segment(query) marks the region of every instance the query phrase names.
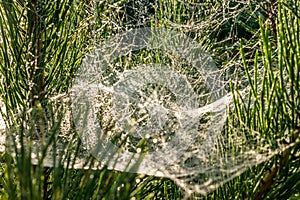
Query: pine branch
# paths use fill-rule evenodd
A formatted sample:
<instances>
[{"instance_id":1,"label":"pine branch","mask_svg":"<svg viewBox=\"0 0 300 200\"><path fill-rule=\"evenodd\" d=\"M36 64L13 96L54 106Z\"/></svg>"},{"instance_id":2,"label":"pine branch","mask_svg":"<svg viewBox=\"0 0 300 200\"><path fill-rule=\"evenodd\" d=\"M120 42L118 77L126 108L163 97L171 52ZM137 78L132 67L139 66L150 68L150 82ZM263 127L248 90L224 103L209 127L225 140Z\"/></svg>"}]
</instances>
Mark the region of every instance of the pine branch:
<instances>
[{"instance_id":1,"label":"pine branch","mask_svg":"<svg viewBox=\"0 0 300 200\"><path fill-rule=\"evenodd\" d=\"M264 198L265 196L270 190L275 181L276 177L278 174L278 172L284 169L288 160L292 150L295 145L291 145L291 146L284 150L280 156L279 165L278 167L278 163L274 163L272 167L262 180L260 184L260 190L254 194L254 200L260 200ZM300 128L299 127L295 130L294 135L294 141L291 143L293 143L297 142L297 138L299 137Z\"/></svg>"}]
</instances>

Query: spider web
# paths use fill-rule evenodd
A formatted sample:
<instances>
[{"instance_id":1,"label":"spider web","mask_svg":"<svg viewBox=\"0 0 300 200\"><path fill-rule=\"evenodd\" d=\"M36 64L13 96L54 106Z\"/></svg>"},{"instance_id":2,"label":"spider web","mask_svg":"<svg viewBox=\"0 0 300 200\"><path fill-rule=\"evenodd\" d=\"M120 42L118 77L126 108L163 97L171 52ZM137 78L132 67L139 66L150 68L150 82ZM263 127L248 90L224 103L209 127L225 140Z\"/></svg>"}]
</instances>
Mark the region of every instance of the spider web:
<instances>
[{"instance_id":1,"label":"spider web","mask_svg":"<svg viewBox=\"0 0 300 200\"><path fill-rule=\"evenodd\" d=\"M248 101L249 87L243 71L235 68L241 61L237 55L230 55L231 50L235 48L239 42L235 38L235 26L239 23L247 25L256 13L261 11L261 4L258 2L251 4L247 1L215 3L211 12L205 10L211 3L191 3L178 1L185 9L180 15L183 21L178 22L172 17L164 18L168 28L162 27L159 21L157 23L155 13L163 10L168 3L160 4L153 1L131 1L127 4L114 4L121 10L126 11L119 15L113 15L109 19L111 28L115 34L105 40L95 36L95 47L84 61L73 84L73 113L86 117L77 117L75 122L85 147L94 157L110 169L166 177L170 178L187 191L205 194L242 173L250 167L265 161L286 147L281 145L283 140L277 138L278 148L271 150L269 145L256 133L238 130L233 127L230 135L227 131L225 123L229 114L233 109L233 94L229 90L229 80L234 79L240 90L236 92L241 96L243 101ZM219 38L216 46L226 48L218 59L208 53L205 41L214 34ZM244 37L249 39L246 48L258 49L254 40L258 35L247 27ZM220 26L228 25L228 33L219 33ZM219 60L230 60L222 65L217 66ZM249 15L248 19L234 20ZM204 38L197 43L197 37ZM246 55L254 53L249 50ZM97 16L94 23L97 27ZM250 9L251 13L243 13Z\"/></svg>"},{"instance_id":2,"label":"spider web","mask_svg":"<svg viewBox=\"0 0 300 200\"><path fill-rule=\"evenodd\" d=\"M242 62L239 53L236 49L240 47L240 39L245 43L245 56L249 59L258 49L257 38L259 34L256 21L258 17L267 18L265 4L259 1L190 1L168 1L141 0L137 1L91 1L89 10L95 17L90 21L92 42L88 43L92 49L83 62L71 87L73 121L80 136L85 150L99 161L92 168L99 169L105 166L110 169L170 178L189 193L195 192L205 195L242 173L250 167L266 161L279 152L290 147L283 144L283 137L274 139L272 148L263 136L246 126L242 130L230 124L230 119L239 117L234 114L234 95L239 96L240 100L253 106L253 99L248 99L250 88L244 71L240 66ZM85 159L81 158L72 168L89 168ZM239 90L233 94L229 87L230 80ZM46 162L46 166L54 166L52 155L47 155L50 159ZM254 66L249 75L255 75Z\"/></svg>"}]
</instances>

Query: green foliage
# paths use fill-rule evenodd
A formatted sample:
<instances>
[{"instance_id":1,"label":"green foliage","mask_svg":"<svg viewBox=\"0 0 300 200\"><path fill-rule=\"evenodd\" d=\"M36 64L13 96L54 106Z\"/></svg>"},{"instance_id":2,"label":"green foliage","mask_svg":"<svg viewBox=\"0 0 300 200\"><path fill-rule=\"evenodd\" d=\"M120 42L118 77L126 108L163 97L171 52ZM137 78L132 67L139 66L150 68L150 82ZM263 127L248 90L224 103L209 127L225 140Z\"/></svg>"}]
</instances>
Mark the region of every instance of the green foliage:
<instances>
[{"instance_id":1,"label":"green foliage","mask_svg":"<svg viewBox=\"0 0 300 200\"><path fill-rule=\"evenodd\" d=\"M44 1L36 0L24 1L11 0L0 2L0 94L7 110L0 111L5 120L7 128L6 133L12 144L8 144L8 151L0 155L1 167L0 198L9 199L180 199L185 197L181 188L171 181L163 178L114 171L106 169L91 170L95 161L91 156L86 163L87 169L69 169L61 165L65 163L71 168L75 166L74 159L81 153L79 149L81 143L71 124L67 134L72 142L64 143L68 156L54 162L55 167L43 167L43 161L49 149L55 149L61 132L61 124L67 114L63 100L56 98L58 94L66 94L85 54L93 48L93 44L126 29L144 26L163 26L175 29L192 37L214 54L218 67L231 66L233 71L239 71L236 81L231 75L232 83L229 87L234 95L235 105L228 118L225 132L230 136L232 129L237 130L247 137L252 137L251 132L257 132L273 150L278 148L278 143L274 143L274 138L285 138L279 143L289 146L267 162L254 167L220 187L214 192L205 197L193 193L191 199L299 199L300 177L299 149L300 113L300 41L299 31L300 18L300 1L283 1L264 3L253 1L240 4L236 1L192 1L160 0L147 4L149 10L142 25L135 17L136 13L129 9L136 5L133 1L112 0L99 2L95 1ZM42 144L36 163L32 165L30 157L35 148L34 138L41 138ZM250 85L250 92L246 99L238 93L238 89L243 88L245 84ZM146 57L145 62L163 58L153 58L151 53L139 52L137 56ZM130 65L130 61L125 59L121 61ZM227 9L221 10L226 3Z\"/></svg>"}]
</instances>

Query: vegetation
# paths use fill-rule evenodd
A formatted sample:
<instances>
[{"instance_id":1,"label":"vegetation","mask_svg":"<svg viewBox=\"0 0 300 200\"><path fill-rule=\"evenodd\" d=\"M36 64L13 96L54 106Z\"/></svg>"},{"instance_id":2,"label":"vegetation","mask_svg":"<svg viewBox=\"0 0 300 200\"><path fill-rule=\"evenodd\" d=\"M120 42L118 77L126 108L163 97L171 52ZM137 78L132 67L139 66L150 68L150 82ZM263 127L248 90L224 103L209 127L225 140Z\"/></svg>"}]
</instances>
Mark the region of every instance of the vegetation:
<instances>
[{"instance_id":1,"label":"vegetation","mask_svg":"<svg viewBox=\"0 0 300 200\"><path fill-rule=\"evenodd\" d=\"M268 145L270 150L279 150L277 154L267 161L250 168L245 172L217 188L214 192L204 196L192 193L189 199L300 199L300 161L299 157L300 105L300 24L300 2L287 0L269 1L221 1L217 0L205 1L154 0L134 1L129 0L87 1L75 1L5 0L0 2L0 96L6 108L0 111L6 123L7 151L1 153L0 184L0 199L181 199L186 197L184 190L169 179L131 173L119 172L104 168L97 170L91 168L96 162L92 156L87 155L86 169L76 169L74 157L87 153L80 151L82 144L70 119L68 95L72 82L86 54L92 50L97 43L125 30L140 27L166 27L184 33L200 44L206 51L211 52L218 68L226 70L227 91L233 93L234 105L226 120L225 135L240 133L251 138L254 131ZM126 65L130 65L135 62L149 63L154 60L165 59L164 55L154 55L150 52L142 51L119 61ZM52 167L44 165L44 160L49 151L59 155L59 160L53 159ZM248 86L249 90L245 97L240 91ZM58 142L63 147L63 152L56 150ZM32 152L36 153L35 164L31 160ZM40 145L35 144L38 139Z\"/></svg>"}]
</instances>

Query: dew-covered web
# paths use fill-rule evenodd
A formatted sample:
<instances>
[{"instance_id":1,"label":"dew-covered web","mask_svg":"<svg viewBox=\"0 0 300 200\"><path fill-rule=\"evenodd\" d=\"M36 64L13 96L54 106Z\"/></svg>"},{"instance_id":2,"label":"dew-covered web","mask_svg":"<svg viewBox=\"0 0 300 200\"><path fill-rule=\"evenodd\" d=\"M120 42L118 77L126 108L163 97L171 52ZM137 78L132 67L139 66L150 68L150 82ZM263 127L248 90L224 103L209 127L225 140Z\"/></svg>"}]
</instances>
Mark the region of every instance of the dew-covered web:
<instances>
[{"instance_id":1,"label":"dew-covered web","mask_svg":"<svg viewBox=\"0 0 300 200\"><path fill-rule=\"evenodd\" d=\"M125 5L120 2L113 4L121 12L102 15L98 13L94 22L95 34L104 30L97 24L98 20L110 27L112 35L104 39L96 35L93 49L85 58L72 87L72 109L76 126L85 147L95 158L110 169L166 177L173 180L187 191L205 194L240 174L252 166L265 161L282 149L279 138L277 149L270 149L267 142L256 133L248 132L246 127L243 132L228 125L228 115L233 112L233 95L229 88L229 80L239 85L241 100L248 101L249 88L243 70L236 68L241 61L238 52L234 51L238 44L238 40L235 28L242 28L237 23L247 24L260 10L260 2L251 4L247 1L223 1L223 3L193 3L186 1L177 1L183 7L182 14L176 13L169 18L162 13L168 9L168 2L162 4L150 1L131 1ZM258 36L247 27L243 38L249 40L246 45L249 50L246 55L252 55L251 48L257 49L259 45L251 41ZM212 47L206 45L214 34L219 38ZM215 9L211 14L205 8L213 5ZM219 48L220 53L217 59L213 48ZM180 15L182 21L176 21L176 15ZM218 30L227 31L221 34ZM247 14L245 10L252 10Z\"/></svg>"}]
</instances>

